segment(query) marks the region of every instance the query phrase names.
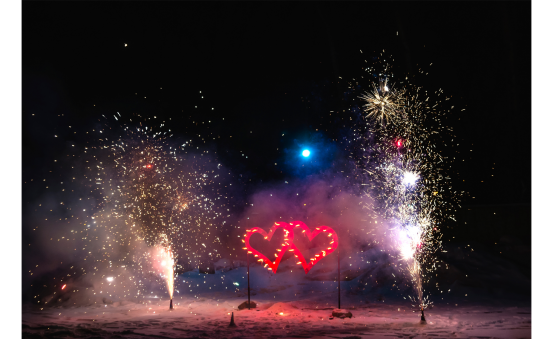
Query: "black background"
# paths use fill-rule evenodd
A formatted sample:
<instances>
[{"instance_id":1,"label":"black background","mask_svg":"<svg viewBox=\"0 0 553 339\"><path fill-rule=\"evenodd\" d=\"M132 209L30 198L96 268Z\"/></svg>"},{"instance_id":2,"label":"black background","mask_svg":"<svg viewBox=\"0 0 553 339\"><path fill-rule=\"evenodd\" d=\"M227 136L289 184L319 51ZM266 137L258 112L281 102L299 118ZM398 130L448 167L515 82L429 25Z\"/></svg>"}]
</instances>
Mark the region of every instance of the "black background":
<instances>
[{"instance_id":1,"label":"black background","mask_svg":"<svg viewBox=\"0 0 553 339\"><path fill-rule=\"evenodd\" d=\"M46 174L53 168L52 159L64 154L69 143L85 141L82 131L90 129L102 114L142 112L172 119L175 135L185 136L210 132L220 137L205 146L216 150L222 162L236 173L246 173L254 182L280 180L295 175L289 167L272 165L284 162L298 144L312 142L317 134L330 141L343 139L345 131L320 124L329 111L344 109L345 80L362 76L363 60L376 56L383 50L392 55L396 73L412 74L421 68L429 75L417 78L417 84L432 92L441 88L455 106L448 121L457 137L459 156L453 175L456 189L471 192L464 199L463 206L529 206L531 197L530 2L363 2L241 3L227 2L177 3L113 2L107 3L23 2L22 40L23 44L23 181ZM23 187L23 205L40 193L40 188ZM208 131L196 122L214 120ZM311 104L314 98L320 98L320 105ZM529 219L523 228L529 234Z\"/></svg>"}]
</instances>

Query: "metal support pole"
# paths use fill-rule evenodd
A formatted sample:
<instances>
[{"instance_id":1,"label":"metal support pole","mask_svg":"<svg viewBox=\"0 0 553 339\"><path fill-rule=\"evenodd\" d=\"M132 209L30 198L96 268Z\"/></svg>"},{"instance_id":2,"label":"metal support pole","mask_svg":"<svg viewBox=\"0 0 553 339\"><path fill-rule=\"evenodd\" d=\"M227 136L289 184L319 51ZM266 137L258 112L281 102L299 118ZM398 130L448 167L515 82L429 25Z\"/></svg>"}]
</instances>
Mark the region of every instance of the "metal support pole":
<instances>
[{"instance_id":1,"label":"metal support pole","mask_svg":"<svg viewBox=\"0 0 553 339\"><path fill-rule=\"evenodd\" d=\"M341 307L340 292L340 252L338 248L338 309L342 308Z\"/></svg>"},{"instance_id":2,"label":"metal support pole","mask_svg":"<svg viewBox=\"0 0 553 339\"><path fill-rule=\"evenodd\" d=\"M250 310L250 283L249 266L249 253L247 253L247 274L248 292L248 310Z\"/></svg>"}]
</instances>

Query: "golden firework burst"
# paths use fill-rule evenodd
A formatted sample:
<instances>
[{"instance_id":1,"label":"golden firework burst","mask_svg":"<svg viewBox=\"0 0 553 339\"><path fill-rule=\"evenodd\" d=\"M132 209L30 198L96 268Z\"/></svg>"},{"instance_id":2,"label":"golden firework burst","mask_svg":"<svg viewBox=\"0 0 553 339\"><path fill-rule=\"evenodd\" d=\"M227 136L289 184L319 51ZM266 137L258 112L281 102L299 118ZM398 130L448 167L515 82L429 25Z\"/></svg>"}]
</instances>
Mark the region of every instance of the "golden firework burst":
<instances>
[{"instance_id":1,"label":"golden firework burst","mask_svg":"<svg viewBox=\"0 0 553 339\"><path fill-rule=\"evenodd\" d=\"M381 125L385 118L387 123L396 116L399 111L404 107L404 97L403 95L404 91L394 89L393 87L387 85L387 80L381 80L379 86L373 83L372 91L365 93L359 97L367 102L363 107L367 113L366 118L374 118L380 121Z\"/></svg>"}]
</instances>

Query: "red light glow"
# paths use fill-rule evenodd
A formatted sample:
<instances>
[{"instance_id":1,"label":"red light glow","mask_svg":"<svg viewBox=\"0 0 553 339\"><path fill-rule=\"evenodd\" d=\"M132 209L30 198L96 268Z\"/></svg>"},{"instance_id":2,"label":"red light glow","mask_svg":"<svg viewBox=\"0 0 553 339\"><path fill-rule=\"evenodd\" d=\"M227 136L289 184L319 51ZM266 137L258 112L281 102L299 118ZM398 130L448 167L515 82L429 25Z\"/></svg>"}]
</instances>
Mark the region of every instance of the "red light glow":
<instances>
[{"instance_id":1,"label":"red light glow","mask_svg":"<svg viewBox=\"0 0 553 339\"><path fill-rule=\"evenodd\" d=\"M147 164L146 167L148 169L150 169L154 166L151 164Z\"/></svg>"},{"instance_id":2,"label":"red light glow","mask_svg":"<svg viewBox=\"0 0 553 339\"><path fill-rule=\"evenodd\" d=\"M61 288L62 290L65 289L66 285L65 283Z\"/></svg>"},{"instance_id":3,"label":"red light glow","mask_svg":"<svg viewBox=\"0 0 553 339\"><path fill-rule=\"evenodd\" d=\"M399 147L403 146L401 145L403 144L401 139L400 139L396 142L396 146Z\"/></svg>"},{"instance_id":4,"label":"red light glow","mask_svg":"<svg viewBox=\"0 0 553 339\"><path fill-rule=\"evenodd\" d=\"M245 242L248 253L252 253L256 257L260 257L265 264L265 266L269 266L269 269L276 273L278 265L284 254L289 247L289 243L293 240L293 232L291 238L285 236L285 242L280 250L279 253L275 259L275 261L272 261L258 251L252 248L250 244L250 238L253 234L258 233L262 235L267 241L270 241L275 232L279 228L284 228L285 232L291 230L290 226L284 222L279 222L274 224L268 234L262 229L258 227L253 228L247 231Z\"/></svg>"},{"instance_id":5,"label":"red light glow","mask_svg":"<svg viewBox=\"0 0 553 339\"><path fill-rule=\"evenodd\" d=\"M320 260L334 251L338 248L338 237L335 231L331 228L327 226L319 226L312 232L302 221L295 221L290 223L280 222L275 222L268 234L263 229L256 227L246 231L245 241L246 249L256 257L260 257L259 261L263 261L267 267L275 273L280 262L286 250L292 251L297 259L297 263L302 265L306 274ZM317 254L307 262L301 252L293 242L294 238L294 229L297 227L301 228L309 240L312 241L314 237L325 231L332 240L329 247ZM281 249L277 249L278 254L275 253L275 261L270 260L265 256L250 246L250 238L255 232L263 235L269 242L277 228L284 228L285 232L285 238Z\"/></svg>"}]
</instances>

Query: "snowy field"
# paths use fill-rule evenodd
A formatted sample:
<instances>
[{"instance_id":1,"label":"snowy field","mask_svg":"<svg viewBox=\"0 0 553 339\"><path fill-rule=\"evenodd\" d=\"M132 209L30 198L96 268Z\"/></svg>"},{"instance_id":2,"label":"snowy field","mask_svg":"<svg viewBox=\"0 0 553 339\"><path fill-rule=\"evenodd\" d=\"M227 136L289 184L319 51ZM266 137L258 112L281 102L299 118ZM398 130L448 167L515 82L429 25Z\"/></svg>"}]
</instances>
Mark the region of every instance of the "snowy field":
<instances>
[{"instance_id":1,"label":"snowy field","mask_svg":"<svg viewBox=\"0 0 553 339\"><path fill-rule=\"evenodd\" d=\"M22 325L23 338L316 338L531 338L530 276L511 259L477 250L473 251L456 246L447 253L439 272L439 288L433 288L430 298L434 303L425 313L427 325L420 325L420 312L415 312L407 296L413 292L395 269L395 261L375 249L350 254L342 260L341 307L351 311L353 318L340 319L332 317L332 310L338 307L335 262L322 261L308 275L292 260L282 261L276 275L257 264L251 266L251 299L259 304L252 310L238 310L238 305L247 300L247 276L245 262L222 260L215 264L215 274L200 274L197 270L179 274L175 282L174 311L169 311L169 300L166 290L159 289L142 298L131 301L97 294L94 302L80 303L76 293L62 305L40 309L37 305L24 304ZM237 328L229 328L232 311Z\"/></svg>"},{"instance_id":2,"label":"snowy field","mask_svg":"<svg viewBox=\"0 0 553 339\"><path fill-rule=\"evenodd\" d=\"M433 307L425 313L427 325L419 325L420 315L412 312L408 304L377 302L349 308L354 318L339 319L331 317L332 309L322 307L318 297L313 300L306 299L294 302L279 302L261 301L256 309L238 311L237 306L244 298L220 300L204 298L196 299L182 299L172 312L168 310L168 301L147 305L128 303L116 303L111 305L65 309L51 309L45 312L33 312L25 316L23 323L23 338L202 338L206 337L219 338L416 338L531 338L531 316L529 307L494 307L451 305ZM229 328L230 312L235 314L236 328ZM355 300L343 300L349 303Z\"/></svg>"}]
</instances>

